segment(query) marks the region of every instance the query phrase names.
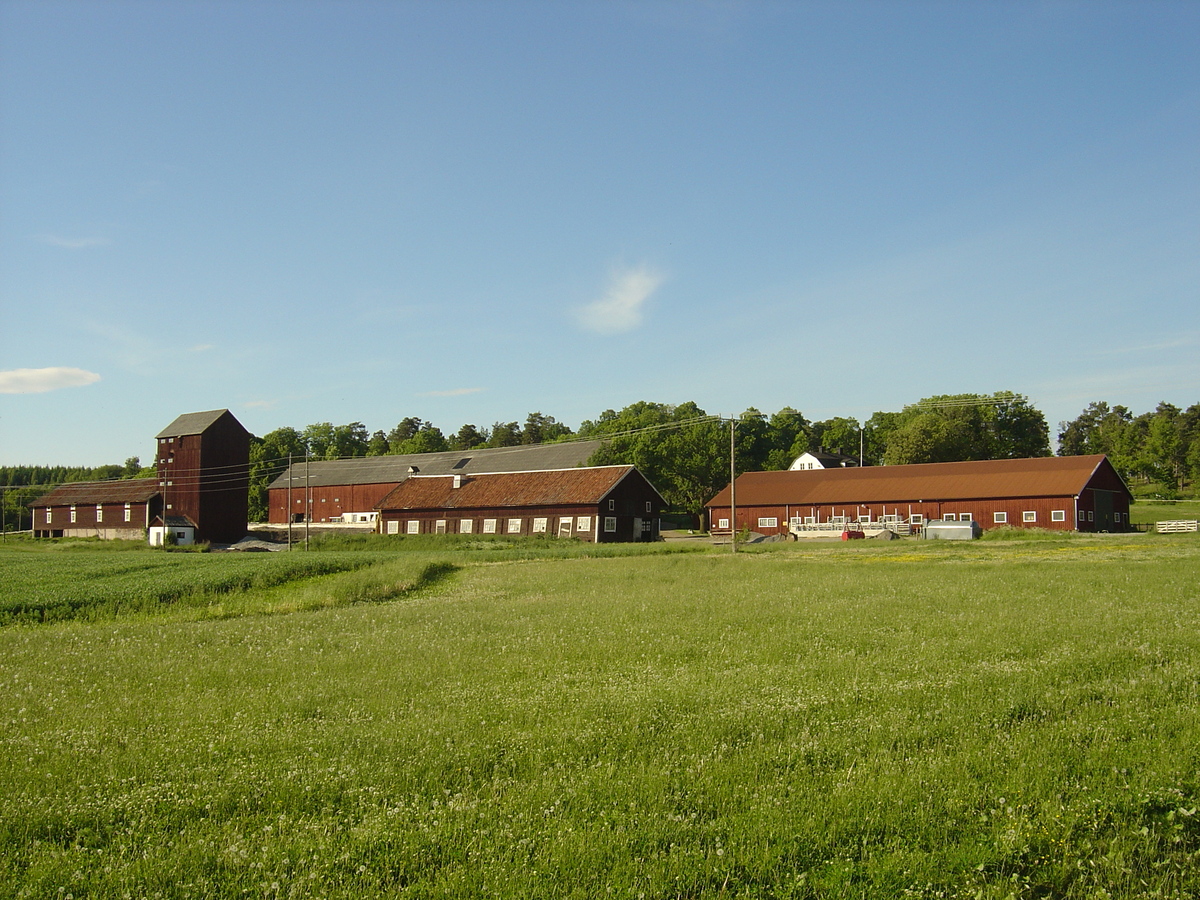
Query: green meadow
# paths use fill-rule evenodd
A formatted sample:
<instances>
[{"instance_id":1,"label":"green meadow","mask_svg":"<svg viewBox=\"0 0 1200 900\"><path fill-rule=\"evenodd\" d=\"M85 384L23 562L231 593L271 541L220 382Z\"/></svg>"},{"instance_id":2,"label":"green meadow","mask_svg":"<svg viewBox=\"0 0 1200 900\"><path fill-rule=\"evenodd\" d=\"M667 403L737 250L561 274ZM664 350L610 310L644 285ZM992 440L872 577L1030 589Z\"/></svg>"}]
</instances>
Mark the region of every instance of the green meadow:
<instances>
[{"instance_id":1,"label":"green meadow","mask_svg":"<svg viewBox=\"0 0 1200 900\"><path fill-rule=\"evenodd\" d=\"M573 898L828 897L1020 898L1200 896L1200 540L1196 535L1044 536L1036 540L776 544L734 553L697 544L605 549L553 542L344 544L309 553L236 555L115 552L88 546L0 546L0 897L569 897Z\"/></svg>"}]
</instances>

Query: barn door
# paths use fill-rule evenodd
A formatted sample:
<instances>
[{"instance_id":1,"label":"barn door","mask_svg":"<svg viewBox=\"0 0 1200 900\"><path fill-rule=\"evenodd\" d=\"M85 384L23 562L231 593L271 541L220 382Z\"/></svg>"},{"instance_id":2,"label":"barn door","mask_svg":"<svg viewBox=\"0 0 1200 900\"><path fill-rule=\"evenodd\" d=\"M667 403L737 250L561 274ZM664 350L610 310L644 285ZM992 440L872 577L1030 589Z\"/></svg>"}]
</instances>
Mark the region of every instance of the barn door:
<instances>
[{"instance_id":1,"label":"barn door","mask_svg":"<svg viewBox=\"0 0 1200 900\"><path fill-rule=\"evenodd\" d=\"M1109 532L1114 530L1114 505L1112 492L1101 490L1094 490L1095 522L1095 530L1101 532Z\"/></svg>"}]
</instances>

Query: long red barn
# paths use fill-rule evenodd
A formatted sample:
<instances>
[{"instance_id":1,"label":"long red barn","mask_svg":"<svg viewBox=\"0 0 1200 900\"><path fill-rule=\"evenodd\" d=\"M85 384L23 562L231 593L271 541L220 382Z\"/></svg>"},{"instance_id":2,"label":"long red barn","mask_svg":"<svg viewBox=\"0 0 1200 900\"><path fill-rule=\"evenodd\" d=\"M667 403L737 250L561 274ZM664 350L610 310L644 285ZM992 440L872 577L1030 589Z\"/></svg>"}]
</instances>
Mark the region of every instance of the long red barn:
<instances>
[{"instance_id":1,"label":"long red barn","mask_svg":"<svg viewBox=\"0 0 1200 900\"><path fill-rule=\"evenodd\" d=\"M624 465L556 470L458 475L414 475L399 485L378 503L380 532L387 534L514 534L571 537L590 542L649 541L659 538L659 517L666 501L634 466Z\"/></svg>"},{"instance_id":2,"label":"long red barn","mask_svg":"<svg viewBox=\"0 0 1200 900\"><path fill-rule=\"evenodd\" d=\"M770 535L787 533L789 520L811 523L878 521L886 516L917 526L934 519L975 520L984 530L1005 525L1094 532L1129 530L1130 491L1105 455L1090 455L853 468L750 472L737 477L733 527ZM730 487L726 487L707 504L711 532L730 533Z\"/></svg>"}]
</instances>

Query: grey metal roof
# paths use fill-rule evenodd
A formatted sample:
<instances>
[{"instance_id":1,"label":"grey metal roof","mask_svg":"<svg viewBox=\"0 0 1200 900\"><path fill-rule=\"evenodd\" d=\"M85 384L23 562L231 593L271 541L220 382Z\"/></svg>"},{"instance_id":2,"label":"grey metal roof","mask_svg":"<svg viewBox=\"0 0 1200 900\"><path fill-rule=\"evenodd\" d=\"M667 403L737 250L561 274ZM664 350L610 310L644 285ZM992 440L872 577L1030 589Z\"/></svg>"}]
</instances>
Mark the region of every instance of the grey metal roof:
<instances>
[{"instance_id":1,"label":"grey metal roof","mask_svg":"<svg viewBox=\"0 0 1200 900\"><path fill-rule=\"evenodd\" d=\"M203 433L222 416L228 413L227 408L209 411L190 413L180 415L168 426L156 435L156 439Z\"/></svg>"},{"instance_id":2,"label":"grey metal roof","mask_svg":"<svg viewBox=\"0 0 1200 900\"><path fill-rule=\"evenodd\" d=\"M422 475L469 474L534 471L573 468L583 465L589 457L603 446L603 440L588 440L534 445L403 455L395 455L309 462L306 476L304 461L296 462L270 485L268 489L287 488L290 480L293 486L307 484L311 487L360 484L398 483L408 479L412 466Z\"/></svg>"},{"instance_id":3,"label":"grey metal roof","mask_svg":"<svg viewBox=\"0 0 1200 900\"><path fill-rule=\"evenodd\" d=\"M40 508L50 506L86 505L92 504L132 502L144 502L159 494L158 478L144 478L142 479L123 479L94 482L74 482L61 485L28 504L29 507Z\"/></svg>"}]
</instances>

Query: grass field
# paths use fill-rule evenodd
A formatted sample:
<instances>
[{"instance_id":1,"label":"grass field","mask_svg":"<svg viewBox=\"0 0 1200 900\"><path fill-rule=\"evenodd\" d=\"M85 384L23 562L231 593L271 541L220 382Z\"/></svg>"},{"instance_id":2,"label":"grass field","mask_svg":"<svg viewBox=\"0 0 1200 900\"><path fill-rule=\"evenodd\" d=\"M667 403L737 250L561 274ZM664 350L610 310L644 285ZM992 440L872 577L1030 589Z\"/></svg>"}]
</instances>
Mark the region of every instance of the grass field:
<instances>
[{"instance_id":1,"label":"grass field","mask_svg":"<svg viewBox=\"0 0 1200 900\"><path fill-rule=\"evenodd\" d=\"M77 595L125 556L172 560L158 577L132 572L141 593L115 609L99 596L72 621L12 621L0 633L0 896L61 897L1195 897L1200 891L1200 546L1193 534L968 543L857 542L852 546L773 545L759 553L657 553L640 548L610 558L517 546L291 554L332 561L341 571L291 570L260 585L238 565L285 565L267 557L0 551L5 604L36 583ZM195 586L185 593L155 592L184 572Z\"/></svg>"},{"instance_id":2,"label":"grass field","mask_svg":"<svg viewBox=\"0 0 1200 900\"><path fill-rule=\"evenodd\" d=\"M1139 500L1130 507L1131 520L1136 524L1149 524L1164 520L1200 520L1200 500L1165 501Z\"/></svg>"}]
</instances>

